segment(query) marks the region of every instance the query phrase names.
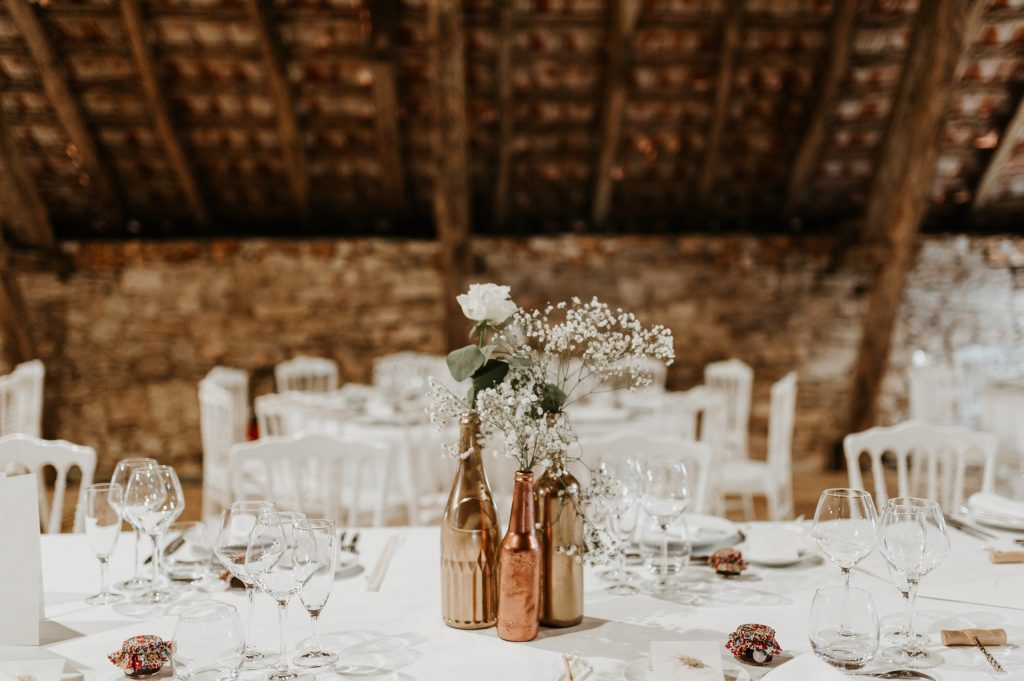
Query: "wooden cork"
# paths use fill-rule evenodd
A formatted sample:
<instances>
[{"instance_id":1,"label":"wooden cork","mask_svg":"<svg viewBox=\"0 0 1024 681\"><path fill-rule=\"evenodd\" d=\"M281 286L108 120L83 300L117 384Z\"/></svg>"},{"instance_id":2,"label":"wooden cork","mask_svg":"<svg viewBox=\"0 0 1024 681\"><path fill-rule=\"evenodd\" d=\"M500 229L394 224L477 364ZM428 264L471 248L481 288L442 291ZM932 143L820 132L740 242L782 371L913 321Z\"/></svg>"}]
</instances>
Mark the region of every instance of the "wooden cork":
<instances>
[{"instance_id":1,"label":"wooden cork","mask_svg":"<svg viewBox=\"0 0 1024 681\"><path fill-rule=\"evenodd\" d=\"M975 629L941 630L942 643L947 646L976 646L975 637L982 645L991 646L998 646L1007 644L1007 638L1005 630L1001 629Z\"/></svg>"}]
</instances>

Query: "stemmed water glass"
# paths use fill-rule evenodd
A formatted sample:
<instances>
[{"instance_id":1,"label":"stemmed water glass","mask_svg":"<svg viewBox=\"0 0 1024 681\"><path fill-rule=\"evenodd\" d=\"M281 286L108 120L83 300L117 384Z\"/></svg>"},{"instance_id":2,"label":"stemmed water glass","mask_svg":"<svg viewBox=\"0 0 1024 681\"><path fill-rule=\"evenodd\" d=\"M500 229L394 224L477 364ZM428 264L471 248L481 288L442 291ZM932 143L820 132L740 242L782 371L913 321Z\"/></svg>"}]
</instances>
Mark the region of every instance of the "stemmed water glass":
<instances>
[{"instance_id":1,"label":"stemmed water glass","mask_svg":"<svg viewBox=\"0 0 1024 681\"><path fill-rule=\"evenodd\" d=\"M123 596L110 591L108 583L108 561L116 545L120 533L122 520L121 511L122 496L120 487L105 483L88 485L84 490L84 521L86 538L92 550L100 562L101 586L100 592L85 599L88 604L107 604L121 601Z\"/></svg>"},{"instance_id":2,"label":"stemmed water glass","mask_svg":"<svg viewBox=\"0 0 1024 681\"><path fill-rule=\"evenodd\" d=\"M861 490L836 488L823 491L819 499L815 514L812 533L813 539L828 559L839 566L843 573L845 586L849 587L851 569L872 552L877 542L877 516L873 500L868 492Z\"/></svg>"},{"instance_id":3,"label":"stemmed water glass","mask_svg":"<svg viewBox=\"0 0 1024 681\"><path fill-rule=\"evenodd\" d=\"M943 560L950 550L950 541L947 528L940 508L936 502L920 498L902 497L888 500L884 510L881 525L881 551L891 567L907 582L908 590L905 625L906 641L903 645L883 650L883 656L887 661L900 665L919 668L936 666L942 662L942 657L923 648L916 635L914 628L914 609L919 581L925 575L929 573Z\"/></svg>"},{"instance_id":4,"label":"stemmed water glass","mask_svg":"<svg viewBox=\"0 0 1024 681\"><path fill-rule=\"evenodd\" d=\"M135 469L130 476L125 495L124 508L131 521L150 537L153 544L151 581L149 590L140 595L138 601L151 603L162 603L175 600L177 596L174 592L160 589L161 537L180 515L184 509L185 501L180 482L174 469L169 466L144 466Z\"/></svg>"},{"instance_id":5,"label":"stemmed water glass","mask_svg":"<svg viewBox=\"0 0 1024 681\"><path fill-rule=\"evenodd\" d=\"M616 545L616 566L602 576L615 582L606 589L612 594L627 595L638 592L637 588L629 583L629 574L625 568L627 549L631 537L636 527L637 520L636 505L642 485L642 470L638 461L632 457L625 456L603 460L599 472L605 476L608 486L608 493L603 499L608 519L608 524Z\"/></svg>"},{"instance_id":6,"label":"stemmed water glass","mask_svg":"<svg viewBox=\"0 0 1024 681\"><path fill-rule=\"evenodd\" d=\"M671 523L682 515L689 503L688 477L685 465L680 459L654 458L644 461L643 468L641 504L645 511L656 519L662 533L661 562L661 571L652 588L659 593L665 593L671 590L668 575L668 533Z\"/></svg>"},{"instance_id":7,"label":"stemmed water glass","mask_svg":"<svg viewBox=\"0 0 1024 681\"><path fill-rule=\"evenodd\" d=\"M131 578L118 584L117 588L127 591L141 591L150 585L150 580L142 575L142 566L140 552L141 539L143 534L140 528L134 524L123 508L123 500L131 474L136 468L148 466L157 466L158 462L151 458L127 458L119 461L116 466L111 479L111 484L121 490L118 503L121 514L132 527L134 535L134 572Z\"/></svg>"},{"instance_id":8,"label":"stemmed water glass","mask_svg":"<svg viewBox=\"0 0 1024 681\"><path fill-rule=\"evenodd\" d=\"M250 538L261 514L278 511L276 505L270 501L238 501L229 505L223 513L214 546L215 555L229 572L243 584L246 592L248 607L245 630L247 637L243 668L251 670L261 668L267 656L265 652L257 650L253 645L253 618L256 584L246 569L245 560Z\"/></svg>"},{"instance_id":9,"label":"stemmed water glass","mask_svg":"<svg viewBox=\"0 0 1024 681\"><path fill-rule=\"evenodd\" d=\"M288 603L318 567L317 539L301 514L267 511L260 514L251 534L245 560L246 570L260 588L274 599L278 606L279 618L279 647L280 657L274 670L267 675L268 681L287 681L297 678L298 674L290 670L286 656L286 631Z\"/></svg>"},{"instance_id":10,"label":"stemmed water glass","mask_svg":"<svg viewBox=\"0 0 1024 681\"><path fill-rule=\"evenodd\" d=\"M308 668L318 668L330 665L337 661L338 657L335 653L323 650L317 637L317 627L318 619L331 593L337 567L339 547L339 538L334 520L313 519L304 522L299 520L300 526L311 531L316 541L317 561L316 569L304 582L299 592L300 600L310 616L311 632L309 648L292 660L297 666Z\"/></svg>"}]
</instances>

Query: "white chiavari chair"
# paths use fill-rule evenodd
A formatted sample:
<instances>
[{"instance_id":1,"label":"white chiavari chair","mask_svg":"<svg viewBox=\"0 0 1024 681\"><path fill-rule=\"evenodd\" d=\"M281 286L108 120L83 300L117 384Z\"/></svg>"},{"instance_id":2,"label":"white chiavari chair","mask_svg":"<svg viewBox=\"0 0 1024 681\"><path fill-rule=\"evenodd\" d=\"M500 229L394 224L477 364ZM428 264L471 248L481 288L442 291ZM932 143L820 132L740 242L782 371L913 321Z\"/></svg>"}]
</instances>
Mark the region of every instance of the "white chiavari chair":
<instances>
[{"instance_id":1,"label":"white chiavari chair","mask_svg":"<svg viewBox=\"0 0 1024 681\"><path fill-rule=\"evenodd\" d=\"M907 370L908 386L908 403L910 420L918 420L940 425L954 425L957 421L956 384L953 372L950 366L927 364L920 366L912 366Z\"/></svg>"},{"instance_id":2,"label":"white chiavari chair","mask_svg":"<svg viewBox=\"0 0 1024 681\"><path fill-rule=\"evenodd\" d=\"M43 394L45 372L44 364L38 359L16 365L12 373L0 378L0 436L19 433L41 438L42 424Z\"/></svg>"},{"instance_id":3,"label":"white chiavari chair","mask_svg":"<svg viewBox=\"0 0 1024 681\"><path fill-rule=\"evenodd\" d=\"M304 409L299 400L299 393L270 393L258 396L254 399L254 405L257 423L258 437L279 436L295 435L304 429Z\"/></svg>"},{"instance_id":4,"label":"white chiavari chair","mask_svg":"<svg viewBox=\"0 0 1024 681\"><path fill-rule=\"evenodd\" d=\"M330 359L300 355L292 359L277 364L274 369L277 392L282 393L290 391L324 393L336 390L338 386L338 366L336 362Z\"/></svg>"},{"instance_id":5,"label":"white chiavari chair","mask_svg":"<svg viewBox=\"0 0 1024 681\"><path fill-rule=\"evenodd\" d=\"M967 495L969 467L981 467L980 491L993 492L995 488L995 465L999 439L995 435L956 426L939 426L919 421L908 421L892 426L878 427L845 436L843 443L851 489L865 489L860 463L862 454L868 455L874 488L873 495L880 511L890 496L886 479L884 456L889 453L895 459L897 478L897 496L916 496L935 500L946 511L956 512L964 503Z\"/></svg>"},{"instance_id":6,"label":"white chiavari chair","mask_svg":"<svg viewBox=\"0 0 1024 681\"><path fill-rule=\"evenodd\" d=\"M747 458L748 434L753 384L753 370L738 358L724 361L710 363L705 367L704 376L705 385L724 394L726 399L726 437L724 454L726 458L733 459Z\"/></svg>"},{"instance_id":7,"label":"white chiavari chair","mask_svg":"<svg viewBox=\"0 0 1024 681\"><path fill-rule=\"evenodd\" d=\"M61 440L43 440L26 434L13 434L0 438L0 473L14 473L25 470L36 476L39 486L40 519L45 523L44 531L48 533L60 533L68 474L76 466L81 472L80 490L93 483L96 464L96 452L90 447L82 446ZM52 467L56 472L55 485L51 503L47 501L44 478L45 467ZM73 525L73 532L83 532L83 523L80 493L76 504Z\"/></svg>"},{"instance_id":8,"label":"white chiavari chair","mask_svg":"<svg viewBox=\"0 0 1024 681\"><path fill-rule=\"evenodd\" d=\"M203 379L216 384L226 390L231 396L233 404L234 431L233 442L247 441L251 414L249 399L249 376L244 370L221 366L215 366Z\"/></svg>"},{"instance_id":9,"label":"white chiavari chair","mask_svg":"<svg viewBox=\"0 0 1024 681\"><path fill-rule=\"evenodd\" d=\"M231 491L231 482L228 475L228 450L236 442L237 420L235 414L236 402L231 393L217 382L207 379L200 381L198 393L200 409L200 430L203 459L202 502L202 518L207 519L217 516L233 501Z\"/></svg>"}]
</instances>

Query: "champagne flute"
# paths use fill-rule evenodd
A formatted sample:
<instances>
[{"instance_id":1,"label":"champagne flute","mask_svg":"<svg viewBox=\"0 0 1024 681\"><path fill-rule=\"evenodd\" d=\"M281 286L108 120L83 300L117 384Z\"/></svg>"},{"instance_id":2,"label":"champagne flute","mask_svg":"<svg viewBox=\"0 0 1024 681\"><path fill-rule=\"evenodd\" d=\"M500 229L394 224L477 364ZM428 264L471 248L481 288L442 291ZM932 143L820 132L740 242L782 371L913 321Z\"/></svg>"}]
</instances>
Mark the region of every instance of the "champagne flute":
<instances>
[{"instance_id":1,"label":"champagne flute","mask_svg":"<svg viewBox=\"0 0 1024 681\"><path fill-rule=\"evenodd\" d=\"M812 536L815 542L830 561L838 565L843 573L845 586L849 587L851 569L873 551L877 541L877 517L873 500L867 491L834 487L823 491L818 501L813 524Z\"/></svg>"},{"instance_id":2,"label":"champagne flute","mask_svg":"<svg viewBox=\"0 0 1024 681\"><path fill-rule=\"evenodd\" d=\"M229 505L222 514L220 526L214 545L214 551L216 556L227 570L244 585L248 604L246 619L246 645L243 668L249 670L262 668L267 657L267 653L256 649L253 644L253 619L256 584L245 568L245 559L250 537L260 515L264 513L278 511L273 501L238 501Z\"/></svg>"},{"instance_id":3,"label":"champagne flute","mask_svg":"<svg viewBox=\"0 0 1024 681\"><path fill-rule=\"evenodd\" d=\"M662 569L652 588L659 593L668 593L671 589L668 576L668 533L671 523L682 515L689 503L688 477L685 465L680 459L653 458L645 461L643 466L641 505L648 514L655 518L662 532L662 545L661 549Z\"/></svg>"},{"instance_id":4,"label":"champagne flute","mask_svg":"<svg viewBox=\"0 0 1024 681\"><path fill-rule=\"evenodd\" d=\"M609 521L609 526L616 544L616 567L603 576L614 581L607 589L611 594L628 595L638 592L637 588L629 583L630 576L625 566L628 543L637 523L636 505L642 485L642 470L638 461L630 456L609 459L602 462L599 470L607 477L609 493L604 499Z\"/></svg>"},{"instance_id":5,"label":"champagne flute","mask_svg":"<svg viewBox=\"0 0 1024 681\"><path fill-rule=\"evenodd\" d=\"M113 603L123 600L123 595L110 592L108 581L108 561L116 546L121 528L122 517L120 508L122 503L121 491L120 487L105 483L88 485L83 491L84 497L84 520L86 537L90 547L100 562L101 588L100 592L86 598L85 602L92 605Z\"/></svg>"},{"instance_id":6,"label":"champagne flute","mask_svg":"<svg viewBox=\"0 0 1024 681\"><path fill-rule=\"evenodd\" d=\"M266 677L268 681L289 681L298 677L298 673L290 670L286 655L286 641L287 607L291 599L318 567L317 541L311 529L301 521L306 521L302 513L278 512L261 512L251 534L245 560L246 570L260 588L274 599L278 606L279 620L279 663Z\"/></svg>"},{"instance_id":7,"label":"champagne flute","mask_svg":"<svg viewBox=\"0 0 1024 681\"><path fill-rule=\"evenodd\" d=\"M124 502L125 509L134 524L138 525L153 541L152 565L153 564L150 588L139 597L139 602L162 603L175 600L177 596L174 592L160 589L161 537L183 511L185 501L179 478L171 466L146 466L135 469L130 476Z\"/></svg>"},{"instance_id":8,"label":"champagne flute","mask_svg":"<svg viewBox=\"0 0 1024 681\"><path fill-rule=\"evenodd\" d=\"M903 645L885 649L882 656L891 663L914 668L934 667L942 663L942 657L923 648L914 630L914 609L919 581L925 575L929 573L943 560L950 550L950 540L941 510L936 502L920 498L902 497L889 500L884 510L881 525L881 551L887 561L906 581L909 587L905 624L906 640Z\"/></svg>"},{"instance_id":9,"label":"champagne flute","mask_svg":"<svg viewBox=\"0 0 1024 681\"><path fill-rule=\"evenodd\" d=\"M292 660L298 666L308 668L324 667L335 663L338 659L337 654L322 649L317 637L317 627L318 619L331 593L335 577L340 546L335 522L330 520L314 519L303 522L299 520L300 526L309 528L315 537L318 560L316 570L303 584L299 592L300 600L310 616L311 632L309 649Z\"/></svg>"},{"instance_id":10,"label":"champagne flute","mask_svg":"<svg viewBox=\"0 0 1024 681\"><path fill-rule=\"evenodd\" d=\"M151 458L127 458L119 461L116 466L111 479L111 484L120 488L120 492L118 504L122 516L132 527L134 535L134 572L131 578L118 584L117 588L126 591L140 591L150 586L150 580L142 574L142 565L140 553L140 546L143 534L140 528L133 523L123 507L123 501L131 473L137 468L147 466L157 466L158 462Z\"/></svg>"}]
</instances>

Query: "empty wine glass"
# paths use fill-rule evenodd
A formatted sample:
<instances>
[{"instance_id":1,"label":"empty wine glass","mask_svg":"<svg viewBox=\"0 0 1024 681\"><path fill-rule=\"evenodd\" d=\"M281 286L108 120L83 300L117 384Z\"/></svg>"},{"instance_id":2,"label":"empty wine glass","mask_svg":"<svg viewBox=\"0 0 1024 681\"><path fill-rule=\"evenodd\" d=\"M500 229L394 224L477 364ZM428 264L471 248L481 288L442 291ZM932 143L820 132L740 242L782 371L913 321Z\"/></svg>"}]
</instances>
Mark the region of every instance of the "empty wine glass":
<instances>
[{"instance_id":1,"label":"empty wine glass","mask_svg":"<svg viewBox=\"0 0 1024 681\"><path fill-rule=\"evenodd\" d=\"M936 502L918 498L903 497L888 500L884 510L881 525L881 550L889 565L906 580L909 588L904 629L907 633L907 641L902 645L883 650L883 658L895 664L918 668L931 667L942 663L942 657L935 653L927 651L918 640L914 627L914 609L919 581L925 575L929 573L943 560L950 550L950 541L947 528L940 508Z\"/></svg>"},{"instance_id":2,"label":"empty wine glass","mask_svg":"<svg viewBox=\"0 0 1024 681\"><path fill-rule=\"evenodd\" d=\"M265 511L260 514L251 535L245 561L247 571L260 588L274 599L278 606L279 618L279 649L280 657L274 670L267 675L268 681L288 681L300 675L290 670L286 655L286 641L287 607L289 602L318 567L318 555L315 535L304 522L305 516L296 513Z\"/></svg>"},{"instance_id":3,"label":"empty wine glass","mask_svg":"<svg viewBox=\"0 0 1024 681\"><path fill-rule=\"evenodd\" d=\"M100 562L101 588L100 592L85 599L87 604L108 604L123 600L123 595L110 592L108 581L108 561L116 546L121 529L122 516L121 511L122 500L120 487L105 483L88 485L83 491L83 501L85 534L90 547Z\"/></svg>"},{"instance_id":4,"label":"empty wine glass","mask_svg":"<svg viewBox=\"0 0 1024 681\"><path fill-rule=\"evenodd\" d=\"M296 665L307 668L317 668L331 665L337 661L338 657L335 653L323 650L317 636L317 627L318 619L331 593L338 561L339 539L334 521L319 519L298 522L304 528L309 528L313 534L316 542L317 564L315 571L305 580L299 592L300 600L310 616L311 632L309 648L293 660Z\"/></svg>"},{"instance_id":5,"label":"empty wine glass","mask_svg":"<svg viewBox=\"0 0 1024 681\"><path fill-rule=\"evenodd\" d=\"M237 611L232 605L216 602L208 602L188 608L180 615L173 634L171 660L174 678L186 681L232 681L237 678L243 661L245 638Z\"/></svg>"},{"instance_id":6,"label":"empty wine glass","mask_svg":"<svg viewBox=\"0 0 1024 681\"><path fill-rule=\"evenodd\" d=\"M810 621L810 639L814 652L831 665L849 670L862 668L873 658L878 649L879 631L879 622L871 595L864 590L842 586L825 586L818 588L812 601Z\"/></svg>"},{"instance_id":7,"label":"empty wine glass","mask_svg":"<svg viewBox=\"0 0 1024 681\"><path fill-rule=\"evenodd\" d=\"M153 543L151 584L149 589L140 595L139 602L160 603L176 600L177 596L174 592L160 589L161 537L183 511L185 501L180 482L174 469L169 466L143 466L135 469L131 474L125 495L124 507L132 522L150 537Z\"/></svg>"},{"instance_id":8,"label":"empty wine glass","mask_svg":"<svg viewBox=\"0 0 1024 681\"><path fill-rule=\"evenodd\" d=\"M632 457L625 456L602 460L598 475L604 475L608 486L608 493L603 497L609 528L616 544L616 567L600 576L615 582L606 589L611 593L619 595L628 595L638 592L637 588L629 583L630 576L625 566L628 545L637 524L637 510L636 506L642 485L642 470L638 461Z\"/></svg>"},{"instance_id":9,"label":"empty wine glass","mask_svg":"<svg viewBox=\"0 0 1024 681\"><path fill-rule=\"evenodd\" d=\"M248 604L245 624L246 640L243 668L251 670L264 667L268 654L255 648L253 644L253 618L256 584L246 569L245 560L250 538L259 518L262 513L278 511L276 505L270 501L240 501L230 504L223 513L214 546L215 555L229 572L244 585Z\"/></svg>"},{"instance_id":10,"label":"empty wine glass","mask_svg":"<svg viewBox=\"0 0 1024 681\"><path fill-rule=\"evenodd\" d=\"M134 571L132 577L118 584L117 588L126 591L140 591L147 588L150 584L150 580L142 574L143 569L140 552L140 546L143 534L141 529L132 522L122 505L120 511L125 520L131 525L134 535ZM119 461L116 465L111 478L111 484L120 488L120 499L119 504L123 504L124 497L131 474L136 468L148 466L157 466L158 462L151 458L127 458Z\"/></svg>"},{"instance_id":11,"label":"empty wine glass","mask_svg":"<svg viewBox=\"0 0 1024 681\"><path fill-rule=\"evenodd\" d=\"M813 539L828 559L839 566L844 575L844 583L848 588L850 581L850 573L853 567L871 553L877 542L877 517L874 504L870 494L862 490L837 488L824 490L819 499L815 514L812 533Z\"/></svg>"},{"instance_id":12,"label":"empty wine glass","mask_svg":"<svg viewBox=\"0 0 1024 681\"><path fill-rule=\"evenodd\" d=\"M653 458L644 461L643 468L641 504L645 511L657 520L663 534L661 565L668 565L668 533L670 525L683 513L689 502L688 476L685 465L680 459ZM667 592L671 589L668 571L662 570L652 587L655 591L661 593Z\"/></svg>"}]
</instances>

